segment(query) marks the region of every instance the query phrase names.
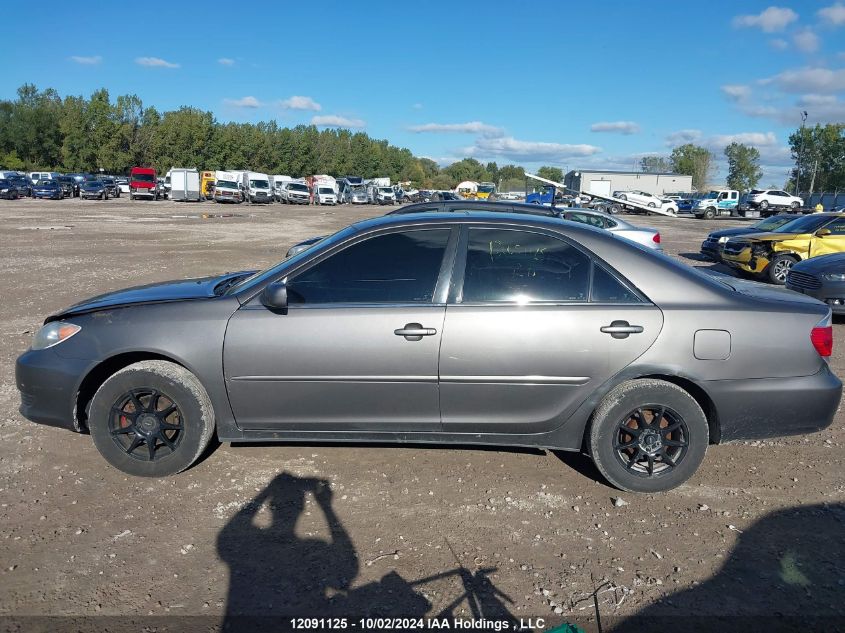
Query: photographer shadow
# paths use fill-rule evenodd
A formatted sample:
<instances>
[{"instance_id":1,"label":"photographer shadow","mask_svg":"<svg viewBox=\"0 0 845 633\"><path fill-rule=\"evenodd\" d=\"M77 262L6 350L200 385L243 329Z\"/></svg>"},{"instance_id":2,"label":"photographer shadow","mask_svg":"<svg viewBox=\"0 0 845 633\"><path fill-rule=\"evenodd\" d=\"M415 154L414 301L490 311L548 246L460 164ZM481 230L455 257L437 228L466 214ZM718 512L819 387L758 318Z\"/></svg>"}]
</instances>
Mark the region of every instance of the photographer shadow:
<instances>
[{"instance_id":1,"label":"photographer shadow","mask_svg":"<svg viewBox=\"0 0 845 633\"><path fill-rule=\"evenodd\" d=\"M489 578L490 568L474 573L462 566L413 582L408 582L393 570L379 580L352 589L352 584L359 572L361 564L351 538L332 508L332 492L328 481L282 473L231 518L218 534L217 547L219 557L228 565L230 576L226 610L223 623L223 631L280 631L295 617L316 618L342 617L346 618L383 617L424 618L432 607L428 599L414 588L449 577L456 577L462 582L466 592L437 615L454 616L460 605L467 602L473 617L511 618L502 601L508 598L495 588ZM311 494L328 527L329 538L302 538L295 533L296 524L306 508L306 500Z\"/></svg>"}]
</instances>

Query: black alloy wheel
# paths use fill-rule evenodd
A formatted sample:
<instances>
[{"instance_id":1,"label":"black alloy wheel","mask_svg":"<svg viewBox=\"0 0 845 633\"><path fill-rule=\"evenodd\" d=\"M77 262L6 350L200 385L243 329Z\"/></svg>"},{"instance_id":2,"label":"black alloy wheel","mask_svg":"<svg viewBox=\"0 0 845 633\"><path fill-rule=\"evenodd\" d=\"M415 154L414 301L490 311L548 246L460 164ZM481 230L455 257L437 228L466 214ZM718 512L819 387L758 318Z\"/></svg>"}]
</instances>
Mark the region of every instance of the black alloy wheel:
<instances>
[{"instance_id":1,"label":"black alloy wheel","mask_svg":"<svg viewBox=\"0 0 845 633\"><path fill-rule=\"evenodd\" d=\"M658 405L645 405L630 412L619 421L613 446L617 458L627 471L641 477L649 477L660 476L677 467L683 462L689 447L689 431L686 424L680 415L667 407Z\"/></svg>"},{"instance_id":2,"label":"black alloy wheel","mask_svg":"<svg viewBox=\"0 0 845 633\"><path fill-rule=\"evenodd\" d=\"M175 452L184 437L184 420L178 405L166 395L153 388L137 388L123 394L112 406L109 424L109 430L112 438L119 448L132 458L144 461L155 461Z\"/></svg>"}]
</instances>

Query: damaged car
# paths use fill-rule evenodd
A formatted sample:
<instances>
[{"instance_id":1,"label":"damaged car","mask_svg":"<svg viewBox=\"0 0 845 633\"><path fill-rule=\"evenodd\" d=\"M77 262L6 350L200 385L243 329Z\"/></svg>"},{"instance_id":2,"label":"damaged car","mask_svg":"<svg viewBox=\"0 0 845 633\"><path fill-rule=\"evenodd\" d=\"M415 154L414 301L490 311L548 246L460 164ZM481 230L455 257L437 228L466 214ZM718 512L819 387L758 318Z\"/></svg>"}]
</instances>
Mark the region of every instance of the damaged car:
<instances>
[{"instance_id":1,"label":"damaged car","mask_svg":"<svg viewBox=\"0 0 845 633\"><path fill-rule=\"evenodd\" d=\"M744 274L780 285L785 284L789 271L796 263L810 258L833 253L845 252L845 215L838 213L815 213L792 221L770 232L730 239L724 245L722 251L722 261Z\"/></svg>"}]
</instances>

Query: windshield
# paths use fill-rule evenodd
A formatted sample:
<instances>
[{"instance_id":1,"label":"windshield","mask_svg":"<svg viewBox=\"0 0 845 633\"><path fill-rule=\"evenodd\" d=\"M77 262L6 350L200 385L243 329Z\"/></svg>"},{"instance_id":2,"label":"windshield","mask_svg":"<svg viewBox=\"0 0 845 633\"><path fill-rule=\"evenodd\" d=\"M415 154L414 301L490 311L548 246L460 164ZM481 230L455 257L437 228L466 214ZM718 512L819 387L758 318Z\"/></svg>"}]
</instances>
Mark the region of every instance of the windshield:
<instances>
[{"instance_id":1,"label":"windshield","mask_svg":"<svg viewBox=\"0 0 845 633\"><path fill-rule=\"evenodd\" d=\"M232 181L218 180L215 186L221 188L229 188L236 189L237 187L236 183Z\"/></svg>"},{"instance_id":2,"label":"windshield","mask_svg":"<svg viewBox=\"0 0 845 633\"><path fill-rule=\"evenodd\" d=\"M379 190L380 193L384 193L389 194L393 193L393 192L392 188L388 187L380 187Z\"/></svg>"},{"instance_id":3,"label":"windshield","mask_svg":"<svg viewBox=\"0 0 845 633\"><path fill-rule=\"evenodd\" d=\"M83 183L84 188L85 187L92 188L97 188L102 186L102 182L98 180L88 180Z\"/></svg>"},{"instance_id":4,"label":"windshield","mask_svg":"<svg viewBox=\"0 0 845 633\"><path fill-rule=\"evenodd\" d=\"M326 187L319 187L319 193L322 194L334 194L334 190L332 188Z\"/></svg>"},{"instance_id":5,"label":"windshield","mask_svg":"<svg viewBox=\"0 0 845 633\"><path fill-rule=\"evenodd\" d=\"M478 193L491 193L495 190L495 186L491 185L479 185L477 189Z\"/></svg>"},{"instance_id":6,"label":"windshield","mask_svg":"<svg viewBox=\"0 0 845 633\"><path fill-rule=\"evenodd\" d=\"M132 174L131 179L135 181L143 182L147 182L151 183L154 182L154 175L147 173L135 173L137 174Z\"/></svg>"},{"instance_id":7,"label":"windshield","mask_svg":"<svg viewBox=\"0 0 845 633\"><path fill-rule=\"evenodd\" d=\"M269 189L269 181L265 180L250 180L250 186L254 188Z\"/></svg>"},{"instance_id":8,"label":"windshield","mask_svg":"<svg viewBox=\"0 0 845 633\"><path fill-rule=\"evenodd\" d=\"M796 218L780 216L774 216L756 223L751 227L762 231L772 231L796 219Z\"/></svg>"},{"instance_id":9,"label":"windshield","mask_svg":"<svg viewBox=\"0 0 845 633\"><path fill-rule=\"evenodd\" d=\"M827 216L810 215L795 219L777 228L774 232L781 233L812 233L831 220L831 218Z\"/></svg>"},{"instance_id":10,"label":"windshield","mask_svg":"<svg viewBox=\"0 0 845 633\"><path fill-rule=\"evenodd\" d=\"M303 192L307 192L308 190L307 186L303 184L299 183L290 183L287 188L290 190Z\"/></svg>"},{"instance_id":11,"label":"windshield","mask_svg":"<svg viewBox=\"0 0 845 633\"><path fill-rule=\"evenodd\" d=\"M719 192L717 191L710 191L706 196L706 198L718 198L719 194Z\"/></svg>"}]
</instances>

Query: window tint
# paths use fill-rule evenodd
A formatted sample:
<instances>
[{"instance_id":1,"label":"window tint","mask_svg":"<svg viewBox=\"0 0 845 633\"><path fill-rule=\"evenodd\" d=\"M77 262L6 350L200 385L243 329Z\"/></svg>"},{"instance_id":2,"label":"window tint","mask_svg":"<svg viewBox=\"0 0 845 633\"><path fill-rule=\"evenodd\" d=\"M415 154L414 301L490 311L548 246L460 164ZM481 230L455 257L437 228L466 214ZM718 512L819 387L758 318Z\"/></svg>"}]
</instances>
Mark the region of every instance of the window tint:
<instances>
[{"instance_id":1,"label":"window tint","mask_svg":"<svg viewBox=\"0 0 845 633\"><path fill-rule=\"evenodd\" d=\"M378 236L357 243L333 255L288 282L288 298L290 303L318 304L351 302L356 303L390 303L431 302L445 249L450 233L449 229L407 231Z\"/></svg>"},{"instance_id":2,"label":"window tint","mask_svg":"<svg viewBox=\"0 0 845 633\"><path fill-rule=\"evenodd\" d=\"M589 289L590 261L588 257L562 240L531 232L490 229L470 229L463 289L463 302L474 302L587 301Z\"/></svg>"},{"instance_id":3,"label":"window tint","mask_svg":"<svg viewBox=\"0 0 845 633\"><path fill-rule=\"evenodd\" d=\"M823 228L829 229L832 235L845 235L845 218L839 218L828 224Z\"/></svg>"},{"instance_id":4,"label":"window tint","mask_svg":"<svg viewBox=\"0 0 845 633\"><path fill-rule=\"evenodd\" d=\"M616 303L640 303L641 299L635 294L627 288L615 277L598 265L594 265L593 273L591 301L595 302Z\"/></svg>"}]
</instances>

